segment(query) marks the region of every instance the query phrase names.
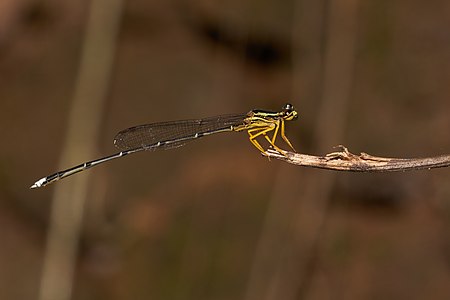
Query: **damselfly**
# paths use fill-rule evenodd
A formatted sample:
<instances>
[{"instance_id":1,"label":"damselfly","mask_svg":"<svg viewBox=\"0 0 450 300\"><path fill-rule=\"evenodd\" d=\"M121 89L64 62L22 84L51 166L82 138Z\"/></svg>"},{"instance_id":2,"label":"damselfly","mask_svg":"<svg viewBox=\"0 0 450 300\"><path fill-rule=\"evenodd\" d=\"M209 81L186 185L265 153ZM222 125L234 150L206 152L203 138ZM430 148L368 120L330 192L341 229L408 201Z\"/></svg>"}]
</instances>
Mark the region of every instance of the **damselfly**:
<instances>
[{"instance_id":1,"label":"damselfly","mask_svg":"<svg viewBox=\"0 0 450 300\"><path fill-rule=\"evenodd\" d=\"M296 119L298 115L292 104L286 104L281 111L277 112L262 110L253 110L246 114L219 115L219 116L200 119L173 121L154 123L128 128L118 133L114 140L114 144L122 151L115 154L83 163L68 169L54 173L35 182L30 188L36 188L44 186L79 172L83 171L100 164L130 154L146 150L147 151L176 148L182 146L186 143L201 137L221 132L240 131L247 131L251 143L260 151L264 154L265 150L256 139L263 136L269 145L281 153L285 152L275 144L278 134L280 134L283 140L295 151L291 143L285 134L285 121L290 121Z\"/></svg>"}]
</instances>

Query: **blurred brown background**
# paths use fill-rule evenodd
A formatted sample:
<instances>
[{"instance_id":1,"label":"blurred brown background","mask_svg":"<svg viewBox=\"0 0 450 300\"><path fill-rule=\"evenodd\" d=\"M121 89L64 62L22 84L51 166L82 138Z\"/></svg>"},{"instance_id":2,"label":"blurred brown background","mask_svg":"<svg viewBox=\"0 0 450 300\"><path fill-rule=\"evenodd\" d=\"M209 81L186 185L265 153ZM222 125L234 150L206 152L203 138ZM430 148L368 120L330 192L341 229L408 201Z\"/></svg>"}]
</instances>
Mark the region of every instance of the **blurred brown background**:
<instances>
[{"instance_id":1,"label":"blurred brown background","mask_svg":"<svg viewBox=\"0 0 450 300\"><path fill-rule=\"evenodd\" d=\"M0 4L0 210L0 299L49 299L58 294L64 299L450 299L450 173L449 169L391 174L352 174L300 168L263 158L249 143L245 133L212 136L171 151L141 153L112 162L38 190L27 189L36 180L63 167L116 152L112 143L115 133L127 127L151 122L245 112L255 108L278 110L286 102L293 103L301 115L297 122L288 123L287 134L299 152L321 154L333 151L333 147L342 143L355 153L362 151L375 155L401 157L430 156L450 152L450 2L446 0L417 0L215 1L195 0L151 1L107 1L3 0ZM89 39L89 30L100 32ZM74 182L86 179L81 188ZM76 99L86 101L77 107Z\"/></svg>"}]
</instances>

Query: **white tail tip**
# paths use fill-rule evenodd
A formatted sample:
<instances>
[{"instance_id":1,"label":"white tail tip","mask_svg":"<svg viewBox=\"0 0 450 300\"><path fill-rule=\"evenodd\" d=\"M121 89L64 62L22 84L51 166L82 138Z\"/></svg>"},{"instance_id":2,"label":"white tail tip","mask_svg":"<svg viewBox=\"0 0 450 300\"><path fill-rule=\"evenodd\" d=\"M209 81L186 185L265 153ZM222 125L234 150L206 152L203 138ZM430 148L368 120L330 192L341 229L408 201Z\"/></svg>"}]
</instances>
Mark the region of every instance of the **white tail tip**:
<instances>
[{"instance_id":1,"label":"white tail tip","mask_svg":"<svg viewBox=\"0 0 450 300\"><path fill-rule=\"evenodd\" d=\"M46 179L47 178L41 178L41 179L35 182L30 188L31 189L38 188L44 185L45 185Z\"/></svg>"}]
</instances>

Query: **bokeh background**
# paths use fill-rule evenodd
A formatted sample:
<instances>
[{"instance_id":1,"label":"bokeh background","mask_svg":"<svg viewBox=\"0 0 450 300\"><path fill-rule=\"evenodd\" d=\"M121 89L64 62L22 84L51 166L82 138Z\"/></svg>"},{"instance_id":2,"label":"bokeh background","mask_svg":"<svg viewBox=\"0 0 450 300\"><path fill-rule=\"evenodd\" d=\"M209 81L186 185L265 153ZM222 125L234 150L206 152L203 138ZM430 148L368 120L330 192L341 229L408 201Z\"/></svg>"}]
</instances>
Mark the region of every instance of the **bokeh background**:
<instances>
[{"instance_id":1,"label":"bokeh background","mask_svg":"<svg viewBox=\"0 0 450 300\"><path fill-rule=\"evenodd\" d=\"M294 103L301 117L287 126L288 135L299 152L319 155L333 151L335 145L344 144L353 152L393 157L429 156L450 153L450 1L346 0L225 1L203 0L142 1L96 0L91 1L1 0L0 13L0 299L315 299L450 299L450 169L388 174L353 174L301 168L264 158L249 143L245 133L218 134L174 150L137 154L98 167L39 190L27 189L34 181L61 168L116 152L111 142L118 131L137 124L245 112L255 108L278 110L286 102Z\"/></svg>"}]
</instances>

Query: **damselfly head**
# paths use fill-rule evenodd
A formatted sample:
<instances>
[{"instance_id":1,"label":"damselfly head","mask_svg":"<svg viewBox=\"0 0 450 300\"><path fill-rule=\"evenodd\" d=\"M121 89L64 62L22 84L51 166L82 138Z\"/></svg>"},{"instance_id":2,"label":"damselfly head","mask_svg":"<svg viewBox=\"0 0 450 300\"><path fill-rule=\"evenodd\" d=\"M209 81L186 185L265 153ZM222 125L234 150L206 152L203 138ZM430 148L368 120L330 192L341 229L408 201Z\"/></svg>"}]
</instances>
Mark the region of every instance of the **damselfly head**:
<instances>
[{"instance_id":1,"label":"damselfly head","mask_svg":"<svg viewBox=\"0 0 450 300\"><path fill-rule=\"evenodd\" d=\"M288 103L286 103L283 107L284 119L287 120L294 120L298 118L298 114L295 110L294 106L292 104Z\"/></svg>"}]
</instances>

